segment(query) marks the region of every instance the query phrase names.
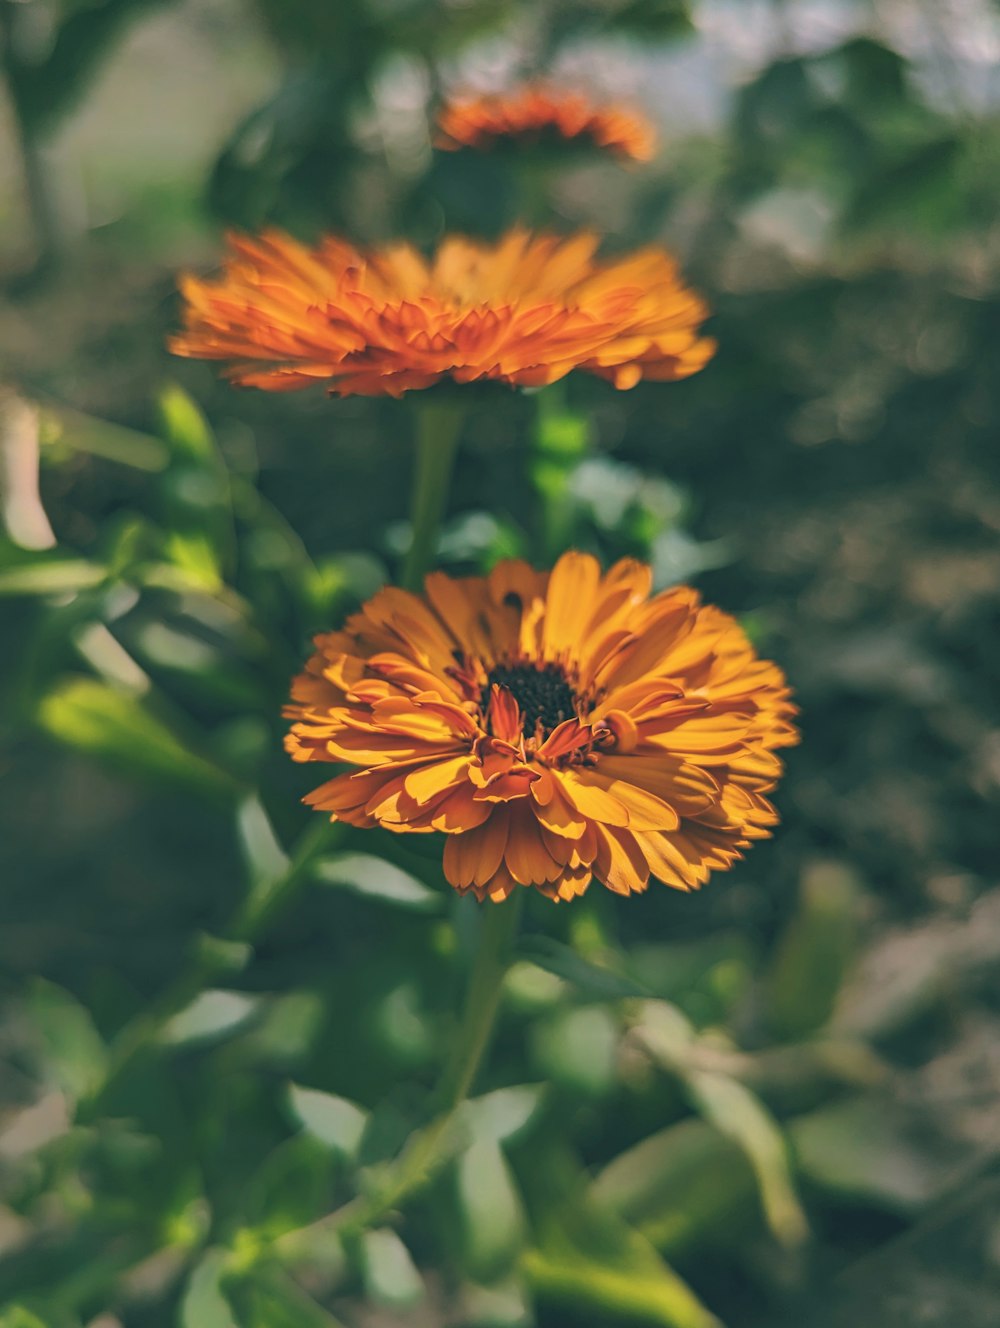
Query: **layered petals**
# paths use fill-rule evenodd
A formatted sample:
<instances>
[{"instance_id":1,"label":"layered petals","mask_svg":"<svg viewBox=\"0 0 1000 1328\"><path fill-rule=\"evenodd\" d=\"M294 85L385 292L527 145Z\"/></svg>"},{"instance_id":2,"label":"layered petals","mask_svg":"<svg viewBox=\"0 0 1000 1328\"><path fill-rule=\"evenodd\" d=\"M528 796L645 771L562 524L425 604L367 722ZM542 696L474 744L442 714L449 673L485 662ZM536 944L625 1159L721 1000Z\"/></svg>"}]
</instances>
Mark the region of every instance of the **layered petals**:
<instances>
[{"instance_id":1,"label":"layered petals","mask_svg":"<svg viewBox=\"0 0 1000 1328\"><path fill-rule=\"evenodd\" d=\"M682 587L649 598L649 570L626 559L604 573L590 555L569 552L545 575L519 562L500 563L487 578L428 577L425 597L383 590L337 632L316 637L316 652L293 685L287 750L296 761L328 761L350 767L306 796L307 804L353 826L445 835L443 871L456 890L500 902L518 887L531 886L555 901L578 897L594 878L619 895L642 892L653 878L683 892L701 887L712 871L728 869L755 840L769 836L779 819L767 797L783 769L775 751L798 740L788 688L778 666L758 658L738 623Z\"/></svg>"},{"instance_id":2,"label":"layered petals","mask_svg":"<svg viewBox=\"0 0 1000 1328\"><path fill-rule=\"evenodd\" d=\"M673 260L661 249L649 248L625 258L602 260L596 257L597 238L587 233L566 238L514 228L494 244L448 235L430 261L405 243L365 252L329 236L312 249L274 228L254 237L232 234L223 271L216 280L182 277L184 329L169 342L174 354L227 362L226 374L234 383L276 391L296 390L322 382L332 395L397 395L447 380L462 383L491 379L510 386L541 387L579 368L628 389L643 378L660 381L686 377L702 368L714 352L714 343L698 331L708 312L702 300L684 286ZM430 597L443 593L440 579Z\"/></svg>"}]
</instances>

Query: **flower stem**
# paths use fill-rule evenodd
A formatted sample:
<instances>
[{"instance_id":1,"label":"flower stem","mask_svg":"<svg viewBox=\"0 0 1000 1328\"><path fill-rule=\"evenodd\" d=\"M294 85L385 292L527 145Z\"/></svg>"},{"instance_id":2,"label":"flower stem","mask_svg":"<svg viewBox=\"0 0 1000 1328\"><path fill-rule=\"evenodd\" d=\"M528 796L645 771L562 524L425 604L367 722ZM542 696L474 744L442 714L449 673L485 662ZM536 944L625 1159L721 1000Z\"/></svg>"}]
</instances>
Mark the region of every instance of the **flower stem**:
<instances>
[{"instance_id":1,"label":"flower stem","mask_svg":"<svg viewBox=\"0 0 1000 1328\"><path fill-rule=\"evenodd\" d=\"M447 1142L457 1114L471 1087L493 1032L500 999L503 978L510 964L512 943L518 927L520 891L507 901L485 907L478 950L474 960L464 1013L452 1051L445 1065L438 1088L439 1114L423 1129L412 1135L406 1148L375 1191L359 1197L307 1227L287 1233L276 1242L279 1252L294 1256L297 1249L307 1248L316 1236L337 1232L342 1239L350 1239L372 1226L426 1184L451 1153Z\"/></svg>"},{"instance_id":2,"label":"flower stem","mask_svg":"<svg viewBox=\"0 0 1000 1328\"><path fill-rule=\"evenodd\" d=\"M418 590L433 560L441 523L446 507L451 474L457 450L464 409L452 401L421 401L417 406L416 468L411 503L412 541L404 563L402 581L407 589Z\"/></svg>"},{"instance_id":3,"label":"flower stem","mask_svg":"<svg viewBox=\"0 0 1000 1328\"><path fill-rule=\"evenodd\" d=\"M517 930L521 901L520 891L516 891L512 897L501 903L484 905L478 951L474 961L461 1025L439 1085L439 1093L442 1109L453 1111L467 1096L491 1037L499 1004L503 977L509 967L511 946Z\"/></svg>"}]
</instances>

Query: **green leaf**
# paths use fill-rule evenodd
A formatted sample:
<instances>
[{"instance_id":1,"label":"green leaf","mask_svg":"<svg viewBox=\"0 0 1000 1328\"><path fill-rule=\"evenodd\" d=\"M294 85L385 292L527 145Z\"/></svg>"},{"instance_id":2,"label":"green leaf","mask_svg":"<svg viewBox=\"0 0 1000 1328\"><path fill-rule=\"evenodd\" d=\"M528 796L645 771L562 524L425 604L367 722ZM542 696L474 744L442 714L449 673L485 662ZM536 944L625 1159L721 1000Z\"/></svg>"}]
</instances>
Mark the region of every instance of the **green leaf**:
<instances>
[{"instance_id":1,"label":"green leaf","mask_svg":"<svg viewBox=\"0 0 1000 1328\"><path fill-rule=\"evenodd\" d=\"M467 1283L462 1286L460 1292L460 1322L463 1328L530 1328L534 1321L522 1279L517 1276L493 1282L486 1286Z\"/></svg>"},{"instance_id":2,"label":"green leaf","mask_svg":"<svg viewBox=\"0 0 1000 1328\"><path fill-rule=\"evenodd\" d=\"M948 1192L970 1161L968 1147L930 1129L927 1117L912 1113L882 1096L867 1096L844 1099L793 1121L788 1128L798 1169L809 1182L836 1196L856 1203L859 1199L905 1217L914 1216Z\"/></svg>"},{"instance_id":3,"label":"green leaf","mask_svg":"<svg viewBox=\"0 0 1000 1328\"><path fill-rule=\"evenodd\" d=\"M542 935L531 935L522 938L517 947L518 956L553 974L570 982L586 996L599 1000L609 1000L631 997L647 997L650 992L628 977L585 959L574 950L550 937Z\"/></svg>"},{"instance_id":4,"label":"green leaf","mask_svg":"<svg viewBox=\"0 0 1000 1328\"><path fill-rule=\"evenodd\" d=\"M569 1092L589 1098L597 1098L611 1091L617 1081L616 1060L620 1032L618 1024L609 1010L599 1004L561 1010L533 1027L531 1040L532 1051L541 1072Z\"/></svg>"},{"instance_id":5,"label":"green leaf","mask_svg":"<svg viewBox=\"0 0 1000 1328\"><path fill-rule=\"evenodd\" d=\"M271 1266L260 1266L252 1270L232 1292L232 1299L238 1311L239 1321L245 1328L341 1328L341 1322L320 1305L288 1275L279 1268Z\"/></svg>"},{"instance_id":6,"label":"green leaf","mask_svg":"<svg viewBox=\"0 0 1000 1328\"><path fill-rule=\"evenodd\" d=\"M743 1150L756 1176L764 1214L775 1237L785 1245L793 1246L802 1242L809 1235L807 1220L796 1195L789 1167L785 1143L779 1127L768 1111L750 1091L734 1079L714 1072L689 1069L685 1077L693 1102L700 1114L722 1134L729 1138Z\"/></svg>"},{"instance_id":7,"label":"green leaf","mask_svg":"<svg viewBox=\"0 0 1000 1328\"><path fill-rule=\"evenodd\" d=\"M312 874L320 883L345 888L364 897L420 912L437 912L443 908L445 897L442 892L430 888L409 873L374 855L361 853L342 853L318 860L312 869Z\"/></svg>"},{"instance_id":8,"label":"green leaf","mask_svg":"<svg viewBox=\"0 0 1000 1328\"><path fill-rule=\"evenodd\" d=\"M765 984L768 1022L780 1038L802 1038L822 1028L832 1016L837 998L857 949L860 898L857 878L847 867L832 862L814 864L803 875L798 908L781 936Z\"/></svg>"},{"instance_id":9,"label":"green leaf","mask_svg":"<svg viewBox=\"0 0 1000 1328\"><path fill-rule=\"evenodd\" d=\"M758 1209L756 1178L741 1148L702 1119L686 1119L644 1139L614 1159L596 1177L592 1187L593 1197L632 1224L660 1251L671 1256L681 1255L700 1242L717 1241L735 1229L741 1230Z\"/></svg>"},{"instance_id":10,"label":"green leaf","mask_svg":"<svg viewBox=\"0 0 1000 1328\"><path fill-rule=\"evenodd\" d=\"M290 866L290 860L278 841L266 812L255 794L241 802L237 812L237 830L241 848L248 866L254 891L263 890L286 875Z\"/></svg>"},{"instance_id":11,"label":"green leaf","mask_svg":"<svg viewBox=\"0 0 1000 1328\"><path fill-rule=\"evenodd\" d=\"M221 586L226 571L234 562L235 544L228 470L206 420L190 397L174 384L162 389L158 402L161 430L170 449L171 459L161 484L168 533L165 549L171 561L186 574L210 588Z\"/></svg>"},{"instance_id":12,"label":"green leaf","mask_svg":"<svg viewBox=\"0 0 1000 1328\"><path fill-rule=\"evenodd\" d=\"M4 1307L0 1314L0 1328L51 1328L45 1322L32 1312L20 1305L15 1304Z\"/></svg>"},{"instance_id":13,"label":"green leaf","mask_svg":"<svg viewBox=\"0 0 1000 1328\"><path fill-rule=\"evenodd\" d=\"M179 1320L181 1328L240 1328L233 1315L231 1304L223 1290L223 1280L227 1270L228 1252L219 1248L208 1249L190 1275L181 1301Z\"/></svg>"},{"instance_id":14,"label":"green leaf","mask_svg":"<svg viewBox=\"0 0 1000 1328\"><path fill-rule=\"evenodd\" d=\"M201 992L191 1004L168 1021L160 1035L162 1041L173 1046L222 1040L245 1027L254 1016L259 1008L259 998L240 992L217 989Z\"/></svg>"},{"instance_id":15,"label":"green leaf","mask_svg":"<svg viewBox=\"0 0 1000 1328\"><path fill-rule=\"evenodd\" d=\"M399 1309L410 1309L424 1299L424 1288L422 1280L405 1245L395 1232L387 1228L364 1232L361 1238L361 1257L363 1278L367 1294L376 1303Z\"/></svg>"},{"instance_id":16,"label":"green leaf","mask_svg":"<svg viewBox=\"0 0 1000 1328\"><path fill-rule=\"evenodd\" d=\"M473 1139L498 1142L516 1137L531 1122L543 1100L544 1085L519 1085L501 1089L464 1102L459 1110Z\"/></svg>"},{"instance_id":17,"label":"green leaf","mask_svg":"<svg viewBox=\"0 0 1000 1328\"><path fill-rule=\"evenodd\" d=\"M36 978L29 987L25 1003L27 1017L40 1037L48 1069L61 1089L73 1100L84 1098L102 1083L107 1067L108 1057L106 1047L95 1027L89 1013L79 1001L66 990L42 978Z\"/></svg>"},{"instance_id":18,"label":"green leaf","mask_svg":"<svg viewBox=\"0 0 1000 1328\"><path fill-rule=\"evenodd\" d=\"M484 1138L472 1144L459 1158L457 1166L457 1189L460 1212L460 1229L464 1269L477 1281L491 1282L510 1270L524 1243L526 1228L523 1206L510 1169L497 1142Z\"/></svg>"},{"instance_id":19,"label":"green leaf","mask_svg":"<svg viewBox=\"0 0 1000 1328\"><path fill-rule=\"evenodd\" d=\"M588 1178L572 1157L548 1139L519 1165L518 1173L528 1196L538 1243L523 1255L522 1267L536 1296L572 1311L577 1321L605 1325L615 1321L654 1328L721 1328L717 1320L678 1275L662 1259L643 1236L588 1194Z\"/></svg>"},{"instance_id":20,"label":"green leaf","mask_svg":"<svg viewBox=\"0 0 1000 1328\"><path fill-rule=\"evenodd\" d=\"M295 1119L307 1133L349 1161L356 1159L370 1115L367 1110L346 1099L331 1093L290 1084L288 1090L289 1107Z\"/></svg>"},{"instance_id":21,"label":"green leaf","mask_svg":"<svg viewBox=\"0 0 1000 1328\"><path fill-rule=\"evenodd\" d=\"M73 678L66 680L39 702L38 718L42 728L58 740L94 758L104 760L130 774L176 785L194 793L231 797L239 790L235 781L227 773L186 747L140 698L91 679Z\"/></svg>"},{"instance_id":22,"label":"green leaf","mask_svg":"<svg viewBox=\"0 0 1000 1328\"><path fill-rule=\"evenodd\" d=\"M0 596L61 595L75 593L98 585L107 577L107 569L97 564L81 559L59 558L40 558L14 566L0 567Z\"/></svg>"}]
</instances>

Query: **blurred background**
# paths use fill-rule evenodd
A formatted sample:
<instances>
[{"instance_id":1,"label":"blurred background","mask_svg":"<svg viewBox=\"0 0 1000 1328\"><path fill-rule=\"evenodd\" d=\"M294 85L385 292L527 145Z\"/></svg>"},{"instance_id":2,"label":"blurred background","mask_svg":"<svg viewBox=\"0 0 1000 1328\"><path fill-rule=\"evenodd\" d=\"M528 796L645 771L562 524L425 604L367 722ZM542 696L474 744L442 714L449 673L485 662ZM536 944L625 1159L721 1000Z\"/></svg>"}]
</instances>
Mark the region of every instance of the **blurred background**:
<instances>
[{"instance_id":1,"label":"blurred background","mask_svg":"<svg viewBox=\"0 0 1000 1328\"><path fill-rule=\"evenodd\" d=\"M350 1328L604 1325L995 1328L1000 1300L1000 899L996 879L1000 777L1000 6L981 0L0 0L4 94L0 114L0 912L0 1323L5 1328ZM789 755L778 836L693 898L662 889L625 901L595 888L572 908L534 899L467 1139L404 1216L345 1245L311 1228L395 1154L423 1114L456 1008L478 918L441 885L438 850L328 829L307 870L294 853L310 782L282 756L280 707L310 640L393 574L405 545L412 421L405 403L233 391L206 365L169 358L163 338L178 323L175 271L216 265L224 226L433 243L448 229L489 236L517 220L602 232L608 251L663 242L710 301L718 357L692 380L619 392L585 379L472 407L439 561L459 573L517 553L544 564L566 544L650 559L660 585L691 579L787 670L802 708L802 746ZM432 110L450 89L498 90L540 72L645 109L661 130L657 159L639 170L590 155L433 153Z\"/></svg>"}]
</instances>

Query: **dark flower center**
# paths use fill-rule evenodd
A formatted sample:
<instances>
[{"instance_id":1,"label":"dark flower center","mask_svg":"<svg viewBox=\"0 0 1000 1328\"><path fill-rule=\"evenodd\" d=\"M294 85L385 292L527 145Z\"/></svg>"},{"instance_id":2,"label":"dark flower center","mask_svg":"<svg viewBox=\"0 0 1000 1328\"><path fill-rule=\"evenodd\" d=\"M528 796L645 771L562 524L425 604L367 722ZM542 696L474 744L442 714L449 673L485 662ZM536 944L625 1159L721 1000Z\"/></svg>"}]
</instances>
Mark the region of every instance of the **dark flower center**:
<instances>
[{"instance_id":1,"label":"dark flower center","mask_svg":"<svg viewBox=\"0 0 1000 1328\"><path fill-rule=\"evenodd\" d=\"M578 716L578 704L576 694L559 666L551 664L545 665L520 664L512 666L498 665L490 672L481 696L481 707L484 713L488 710L494 683L506 688L518 703L523 717L523 730L526 737L533 737L540 722L544 737L565 720Z\"/></svg>"}]
</instances>

